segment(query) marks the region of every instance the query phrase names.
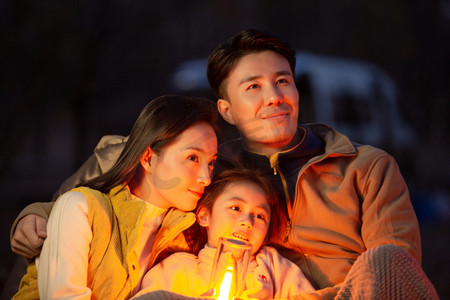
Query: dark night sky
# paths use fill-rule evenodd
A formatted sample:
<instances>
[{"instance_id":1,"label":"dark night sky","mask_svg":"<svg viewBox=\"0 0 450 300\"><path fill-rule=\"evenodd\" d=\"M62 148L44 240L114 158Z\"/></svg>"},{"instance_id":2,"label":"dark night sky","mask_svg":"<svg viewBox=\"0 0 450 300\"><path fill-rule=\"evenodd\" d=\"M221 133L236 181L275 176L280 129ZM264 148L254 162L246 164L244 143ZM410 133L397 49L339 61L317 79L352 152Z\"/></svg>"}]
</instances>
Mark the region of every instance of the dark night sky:
<instances>
[{"instance_id":1,"label":"dark night sky","mask_svg":"<svg viewBox=\"0 0 450 300\"><path fill-rule=\"evenodd\" d=\"M353 0L331 1L259 1L255 0L183 1L55 1L31 1L3 0L0 4L0 101L0 131L3 142L0 151L0 187L2 191L3 221L0 232L5 246L1 250L0 289L4 284L15 257L7 246L10 226L15 216L28 203L48 200L64 178L73 173L90 154L101 136L108 134L127 135L139 112L151 98L176 91L169 78L179 64L187 60L206 57L216 45L242 29L253 28L268 30L287 40L298 50L329 56L367 62L377 66L387 74L397 86L400 113L418 136L407 157L397 157L411 189L412 198L423 212L417 212L422 218L423 242L448 239L448 230L441 231L441 236L430 236L450 220L449 214L438 214L430 203L440 203L441 210L449 207L449 120L450 88L448 75L450 70L450 4L449 0L431 1L359 1ZM450 296L450 292L442 279L450 268L449 258L439 264L431 259L433 253L443 253L435 247L447 248L445 242L433 243L434 250L424 249L424 268L443 299Z\"/></svg>"}]
</instances>

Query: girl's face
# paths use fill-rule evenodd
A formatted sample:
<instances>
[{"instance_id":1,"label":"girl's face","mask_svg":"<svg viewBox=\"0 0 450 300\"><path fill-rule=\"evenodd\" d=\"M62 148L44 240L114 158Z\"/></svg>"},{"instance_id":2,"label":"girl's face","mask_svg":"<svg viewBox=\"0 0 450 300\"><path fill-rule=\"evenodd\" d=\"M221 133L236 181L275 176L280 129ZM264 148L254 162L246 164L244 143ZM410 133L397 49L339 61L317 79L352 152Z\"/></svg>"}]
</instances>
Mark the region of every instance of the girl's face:
<instances>
[{"instance_id":1,"label":"girl's face","mask_svg":"<svg viewBox=\"0 0 450 300\"><path fill-rule=\"evenodd\" d=\"M216 199L211 212L204 208L200 209L198 215L198 221L201 226L207 227L208 235L208 245L215 248L220 237L239 239L249 242L253 245L253 253L257 252L264 242L270 223L271 210L265 194L263 190L255 184L250 182L240 182L229 185L220 196Z\"/></svg>"},{"instance_id":2,"label":"girl's face","mask_svg":"<svg viewBox=\"0 0 450 300\"><path fill-rule=\"evenodd\" d=\"M204 192L204 188L210 184L212 172L217 155L217 137L212 127L206 123L197 123L187 129L171 144L164 148L160 154L153 153L150 160L151 168L151 172L147 176L151 186L150 198L154 204L162 208L166 208L175 207L182 210L187 211L193 210L196 206L198 201Z\"/></svg>"}]
</instances>

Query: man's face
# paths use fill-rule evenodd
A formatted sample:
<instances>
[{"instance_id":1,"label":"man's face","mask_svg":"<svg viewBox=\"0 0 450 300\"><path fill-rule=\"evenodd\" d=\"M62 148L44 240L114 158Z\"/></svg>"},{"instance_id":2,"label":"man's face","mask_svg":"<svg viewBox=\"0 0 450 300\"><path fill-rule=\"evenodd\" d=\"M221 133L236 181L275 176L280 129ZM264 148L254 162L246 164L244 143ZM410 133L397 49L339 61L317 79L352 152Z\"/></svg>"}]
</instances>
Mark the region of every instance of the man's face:
<instances>
[{"instance_id":1,"label":"man's face","mask_svg":"<svg viewBox=\"0 0 450 300\"><path fill-rule=\"evenodd\" d=\"M236 125L248 149L257 152L274 152L269 149L280 151L287 149L297 130L299 95L289 63L284 57L272 51L249 54L241 58L226 80L226 88L228 99L218 99L218 110L228 123Z\"/></svg>"}]
</instances>

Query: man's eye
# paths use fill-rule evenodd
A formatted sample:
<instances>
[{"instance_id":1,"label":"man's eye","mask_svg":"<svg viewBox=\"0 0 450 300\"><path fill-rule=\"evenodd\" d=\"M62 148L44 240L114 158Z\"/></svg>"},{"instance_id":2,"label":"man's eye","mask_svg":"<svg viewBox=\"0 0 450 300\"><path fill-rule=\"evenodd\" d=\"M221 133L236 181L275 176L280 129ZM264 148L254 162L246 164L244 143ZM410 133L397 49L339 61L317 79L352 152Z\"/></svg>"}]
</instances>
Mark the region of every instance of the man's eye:
<instances>
[{"instance_id":1,"label":"man's eye","mask_svg":"<svg viewBox=\"0 0 450 300\"><path fill-rule=\"evenodd\" d=\"M249 90L253 90L259 88L259 85L257 84L253 84L251 85L246 89Z\"/></svg>"},{"instance_id":2,"label":"man's eye","mask_svg":"<svg viewBox=\"0 0 450 300\"><path fill-rule=\"evenodd\" d=\"M277 80L277 84L285 84L290 82L285 78L282 78L282 79Z\"/></svg>"},{"instance_id":3,"label":"man's eye","mask_svg":"<svg viewBox=\"0 0 450 300\"><path fill-rule=\"evenodd\" d=\"M233 206L231 207L230 208L230 209L236 211L240 211L240 208L237 206Z\"/></svg>"}]
</instances>

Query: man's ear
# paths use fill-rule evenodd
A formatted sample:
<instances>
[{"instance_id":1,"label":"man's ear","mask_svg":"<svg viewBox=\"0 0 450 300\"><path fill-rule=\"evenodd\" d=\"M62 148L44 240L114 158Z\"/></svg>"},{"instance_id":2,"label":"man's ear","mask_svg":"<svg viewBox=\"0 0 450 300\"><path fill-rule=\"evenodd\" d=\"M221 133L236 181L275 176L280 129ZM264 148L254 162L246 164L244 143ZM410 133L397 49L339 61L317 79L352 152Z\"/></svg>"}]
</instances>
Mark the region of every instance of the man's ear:
<instances>
[{"instance_id":1,"label":"man's ear","mask_svg":"<svg viewBox=\"0 0 450 300\"><path fill-rule=\"evenodd\" d=\"M232 115L231 108L231 103L227 100L223 99L219 99L217 102L217 107L218 111L222 117L225 121L232 125L235 125L235 123L234 119Z\"/></svg>"},{"instance_id":2,"label":"man's ear","mask_svg":"<svg viewBox=\"0 0 450 300\"><path fill-rule=\"evenodd\" d=\"M141 165L147 172L151 173L151 161L153 153L153 152L150 146L149 146L141 157L140 159L140 163Z\"/></svg>"},{"instance_id":3,"label":"man's ear","mask_svg":"<svg viewBox=\"0 0 450 300\"><path fill-rule=\"evenodd\" d=\"M200 226L204 227L208 227L209 225L209 213L207 208L205 207L199 207L196 214L197 222Z\"/></svg>"}]
</instances>

